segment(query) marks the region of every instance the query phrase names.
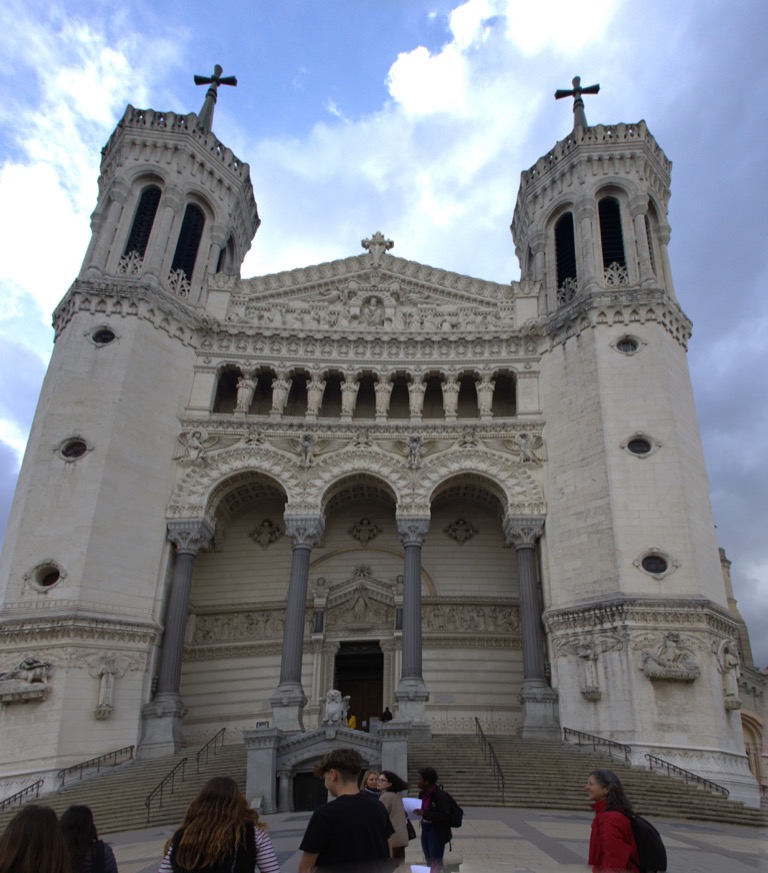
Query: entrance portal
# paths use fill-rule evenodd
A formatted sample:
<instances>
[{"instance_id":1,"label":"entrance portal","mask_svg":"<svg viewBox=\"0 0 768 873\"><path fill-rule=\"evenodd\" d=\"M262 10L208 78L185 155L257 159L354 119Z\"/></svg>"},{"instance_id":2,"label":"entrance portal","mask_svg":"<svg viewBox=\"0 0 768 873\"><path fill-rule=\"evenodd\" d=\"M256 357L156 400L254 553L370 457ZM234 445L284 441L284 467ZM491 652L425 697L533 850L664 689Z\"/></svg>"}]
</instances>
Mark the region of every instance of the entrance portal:
<instances>
[{"instance_id":1,"label":"entrance portal","mask_svg":"<svg viewBox=\"0 0 768 873\"><path fill-rule=\"evenodd\" d=\"M384 657L378 641L360 641L356 642L342 642L335 658L334 685L343 696L350 695L349 712L356 715L358 729L369 730L371 717L377 718L384 708L383 695L383 679Z\"/></svg>"}]
</instances>

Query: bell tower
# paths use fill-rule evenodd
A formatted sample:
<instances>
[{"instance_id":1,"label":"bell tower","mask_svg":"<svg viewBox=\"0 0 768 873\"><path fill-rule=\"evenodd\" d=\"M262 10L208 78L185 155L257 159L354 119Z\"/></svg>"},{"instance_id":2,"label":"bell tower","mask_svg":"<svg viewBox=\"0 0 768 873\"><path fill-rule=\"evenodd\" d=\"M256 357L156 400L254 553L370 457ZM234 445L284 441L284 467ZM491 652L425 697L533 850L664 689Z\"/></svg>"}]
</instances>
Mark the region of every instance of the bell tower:
<instances>
[{"instance_id":1,"label":"bell tower","mask_svg":"<svg viewBox=\"0 0 768 873\"><path fill-rule=\"evenodd\" d=\"M199 116L137 109L129 105L102 152L98 202L91 219L92 236L80 273L80 279L95 281L107 278L149 284L196 306L205 304L205 276L221 272L239 276L240 267L260 223L249 175L249 168L214 136L211 129L218 85L236 85L235 77L221 77L222 68L217 65L212 77L195 77L196 84L210 84Z\"/></svg>"},{"instance_id":2,"label":"bell tower","mask_svg":"<svg viewBox=\"0 0 768 873\"><path fill-rule=\"evenodd\" d=\"M727 653L736 650L737 622L729 615L708 491L707 477L686 356L692 326L676 300L667 249L671 164L644 122L588 126L582 95L598 93L599 85L582 88L577 77L571 89L556 92L555 97L574 97L574 128L523 174L511 227L522 276L539 287L538 312L544 339L539 386L548 458L546 485L547 511L542 559L544 609L553 684L558 689L560 724L629 744L639 764L648 752L730 788L731 796L755 804L754 782L747 769L738 707L728 677Z\"/></svg>"}]
</instances>

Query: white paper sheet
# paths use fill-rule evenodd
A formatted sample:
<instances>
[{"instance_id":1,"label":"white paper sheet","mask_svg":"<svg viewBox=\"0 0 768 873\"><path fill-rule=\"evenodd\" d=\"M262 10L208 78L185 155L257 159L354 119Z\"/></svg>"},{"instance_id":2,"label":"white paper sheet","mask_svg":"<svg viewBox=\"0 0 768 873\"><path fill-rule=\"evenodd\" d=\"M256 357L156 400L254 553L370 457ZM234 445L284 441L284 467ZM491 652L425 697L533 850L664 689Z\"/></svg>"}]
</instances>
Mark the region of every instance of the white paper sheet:
<instances>
[{"instance_id":1,"label":"white paper sheet","mask_svg":"<svg viewBox=\"0 0 768 873\"><path fill-rule=\"evenodd\" d=\"M405 797L403 800L403 805L405 809L407 817L413 822L420 821L420 817L415 814L415 810L421 808L422 801L418 798Z\"/></svg>"}]
</instances>

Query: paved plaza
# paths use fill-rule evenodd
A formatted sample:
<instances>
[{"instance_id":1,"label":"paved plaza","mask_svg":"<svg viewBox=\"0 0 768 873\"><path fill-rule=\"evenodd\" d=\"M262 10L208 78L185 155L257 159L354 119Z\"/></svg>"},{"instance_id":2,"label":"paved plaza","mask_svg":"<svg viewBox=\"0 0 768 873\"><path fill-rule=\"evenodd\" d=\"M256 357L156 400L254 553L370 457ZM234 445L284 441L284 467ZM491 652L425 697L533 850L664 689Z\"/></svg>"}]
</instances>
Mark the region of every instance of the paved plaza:
<instances>
[{"instance_id":1,"label":"paved plaza","mask_svg":"<svg viewBox=\"0 0 768 873\"><path fill-rule=\"evenodd\" d=\"M454 854L462 856L461 873L572 873L587 870L586 861L591 813L491 808L465 809L464 823L453 843ZM667 847L669 873L743 873L768 870L768 831L761 829L669 819L654 819ZM121 873L156 873L165 841L174 829L168 826L106 836L114 849ZM300 854L298 848L310 813L290 813L265 816L283 873L296 873ZM415 839L407 851L407 861L415 865L422 861L419 846Z\"/></svg>"}]
</instances>

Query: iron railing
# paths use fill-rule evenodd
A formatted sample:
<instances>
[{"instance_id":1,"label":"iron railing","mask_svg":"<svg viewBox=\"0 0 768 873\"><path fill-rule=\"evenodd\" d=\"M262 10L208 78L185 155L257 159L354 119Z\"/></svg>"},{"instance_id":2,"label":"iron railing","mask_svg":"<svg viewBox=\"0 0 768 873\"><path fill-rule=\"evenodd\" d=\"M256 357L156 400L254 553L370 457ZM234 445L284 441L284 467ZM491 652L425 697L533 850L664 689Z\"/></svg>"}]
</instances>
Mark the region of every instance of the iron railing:
<instances>
[{"instance_id":1,"label":"iron railing","mask_svg":"<svg viewBox=\"0 0 768 873\"><path fill-rule=\"evenodd\" d=\"M580 746L590 746L593 751L607 751L609 757L614 758L614 751L618 758L620 754L626 763L630 763L631 746L611 740L587 733L565 727L562 727L564 742L575 742Z\"/></svg>"},{"instance_id":2,"label":"iron railing","mask_svg":"<svg viewBox=\"0 0 768 873\"><path fill-rule=\"evenodd\" d=\"M649 768L653 771L655 765L659 769L664 770L668 776L672 776L683 779L687 783L695 783L709 790L720 794L727 798L729 797L729 790L722 786L696 774L679 767L651 754L645 754L645 758L649 763Z\"/></svg>"},{"instance_id":3,"label":"iron railing","mask_svg":"<svg viewBox=\"0 0 768 873\"><path fill-rule=\"evenodd\" d=\"M486 737L478 718L475 716L476 734L480 740L484 758L490 762L497 783L497 787L501 793L501 797L502 805L505 806L505 785L506 781L504 773L492 744Z\"/></svg>"},{"instance_id":4,"label":"iron railing","mask_svg":"<svg viewBox=\"0 0 768 873\"><path fill-rule=\"evenodd\" d=\"M148 795L145 800L145 806L147 810L147 824L150 824L151 805L155 798L159 796L159 806L162 807L163 803L163 796L167 783L170 783L169 793L173 795L175 788L175 782L177 771L181 768L181 781L184 781L185 775L185 768L188 758L184 757L169 771L152 791Z\"/></svg>"},{"instance_id":5,"label":"iron railing","mask_svg":"<svg viewBox=\"0 0 768 873\"><path fill-rule=\"evenodd\" d=\"M26 796L34 794L35 799L39 798L40 788L44 785L44 780L39 780L34 783L6 798L0 802L0 811L12 806L17 803L20 805Z\"/></svg>"},{"instance_id":6,"label":"iron railing","mask_svg":"<svg viewBox=\"0 0 768 873\"><path fill-rule=\"evenodd\" d=\"M220 745L223 749L224 742L224 737L226 730L224 726L196 753L196 771L199 775L201 757L205 754L205 762L207 765L209 758L209 753L212 749L213 753L216 754L219 738L221 741Z\"/></svg>"},{"instance_id":7,"label":"iron railing","mask_svg":"<svg viewBox=\"0 0 768 873\"><path fill-rule=\"evenodd\" d=\"M102 765L117 766L118 763L124 763L118 760L127 756L127 760L132 760L134 756L135 746L131 745L96 757L61 770L57 772L57 777L60 781L59 790L63 788L66 780L67 776L78 773L78 780L82 780L86 770L95 767L95 772L99 773Z\"/></svg>"}]
</instances>

